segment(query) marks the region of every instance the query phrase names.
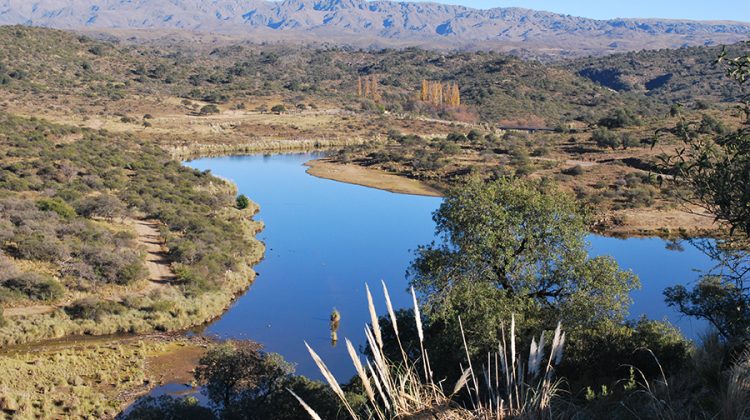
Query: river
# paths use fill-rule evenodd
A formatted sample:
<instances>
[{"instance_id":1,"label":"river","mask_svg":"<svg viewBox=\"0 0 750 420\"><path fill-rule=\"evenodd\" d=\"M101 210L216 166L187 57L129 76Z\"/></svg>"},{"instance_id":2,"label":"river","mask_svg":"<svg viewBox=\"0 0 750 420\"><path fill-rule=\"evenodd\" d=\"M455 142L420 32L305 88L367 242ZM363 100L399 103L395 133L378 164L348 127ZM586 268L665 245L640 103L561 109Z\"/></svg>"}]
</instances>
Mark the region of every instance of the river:
<instances>
[{"instance_id":1,"label":"river","mask_svg":"<svg viewBox=\"0 0 750 420\"><path fill-rule=\"evenodd\" d=\"M380 281L387 282L395 307L411 306L405 274L416 247L434 239L434 224L430 215L440 204L440 198L396 194L375 189L308 176L304 163L322 155L307 153L207 158L186 162L189 167L210 171L237 184L238 189L260 205L261 211L257 217L266 224L260 236L267 246L266 258L255 268L260 275L249 290L219 319L207 327L204 333L224 338L251 339L262 343L267 351L277 352L297 365L297 373L315 378L321 377L303 345L306 340L320 354L340 381L347 381L354 372L342 342L345 337L362 346L364 340L363 327L369 320L364 284L368 283L373 291L378 312L386 314ZM623 268L632 270L640 277L643 288L633 293L632 319L645 315L653 319L666 319L679 327L688 337L696 338L706 326L693 319L682 317L664 304L662 292L665 287L679 283L688 284L698 277L697 271L712 267L710 259L689 244L676 247L659 238L617 239L593 235L589 237L591 255L612 255ZM328 323L329 316L334 307L341 313L340 342L336 347L331 346Z\"/></svg>"}]
</instances>

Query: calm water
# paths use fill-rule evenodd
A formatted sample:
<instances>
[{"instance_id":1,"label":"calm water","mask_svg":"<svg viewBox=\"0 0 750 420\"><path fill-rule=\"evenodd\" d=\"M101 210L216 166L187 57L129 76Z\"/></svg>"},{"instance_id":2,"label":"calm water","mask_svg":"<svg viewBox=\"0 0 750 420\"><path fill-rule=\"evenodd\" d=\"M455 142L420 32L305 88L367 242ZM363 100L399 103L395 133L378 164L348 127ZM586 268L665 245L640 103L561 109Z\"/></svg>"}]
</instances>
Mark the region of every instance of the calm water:
<instances>
[{"instance_id":1,"label":"calm water","mask_svg":"<svg viewBox=\"0 0 750 420\"><path fill-rule=\"evenodd\" d=\"M405 273L415 248L433 239L434 229L431 214L440 204L439 198L402 195L313 177L306 174L303 163L318 156L314 154L208 158L187 162L188 166L203 170L209 169L216 175L229 179L238 185L239 189L262 207L257 217L267 225L260 237L267 246L266 259L256 267L259 276L247 294L238 300L223 317L208 327L207 333L227 338L248 338L264 343L266 350L280 353L289 361L298 364L297 372L315 378L321 377L303 346L305 340L320 354L340 381L348 380L353 372L343 341L344 336L361 345L364 340L363 328L369 318L364 287L365 281L371 286L380 315L386 313L380 283L381 278L387 282L395 307L411 306ZM703 324L679 316L663 303L662 290L669 285L692 282L696 277L695 269L705 269L711 266L708 258L687 244L681 252L668 250L665 241L658 239L616 239L591 236L592 255L613 255L623 268L631 269L640 276L644 288L632 294L635 301L631 311L633 318L644 314L651 318L668 320L679 326L687 336L694 337L704 329ZM342 313L338 347L331 347L327 319L334 307Z\"/></svg>"}]
</instances>

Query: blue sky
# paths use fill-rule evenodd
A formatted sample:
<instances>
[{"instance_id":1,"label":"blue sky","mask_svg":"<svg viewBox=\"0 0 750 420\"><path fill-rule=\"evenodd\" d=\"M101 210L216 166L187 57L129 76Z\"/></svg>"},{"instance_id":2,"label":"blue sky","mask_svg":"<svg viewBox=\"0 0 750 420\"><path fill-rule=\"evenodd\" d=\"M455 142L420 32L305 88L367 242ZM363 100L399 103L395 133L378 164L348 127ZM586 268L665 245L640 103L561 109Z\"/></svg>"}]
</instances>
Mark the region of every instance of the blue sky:
<instances>
[{"instance_id":1,"label":"blue sky","mask_svg":"<svg viewBox=\"0 0 750 420\"><path fill-rule=\"evenodd\" d=\"M746 0L624 0L617 1L605 0L437 0L430 0L442 3L453 4L460 4L477 8L510 7L523 7L532 9L543 10L598 19L607 19L619 17L648 17L682 19L709 20L736 20L750 22L750 1Z\"/></svg>"}]
</instances>

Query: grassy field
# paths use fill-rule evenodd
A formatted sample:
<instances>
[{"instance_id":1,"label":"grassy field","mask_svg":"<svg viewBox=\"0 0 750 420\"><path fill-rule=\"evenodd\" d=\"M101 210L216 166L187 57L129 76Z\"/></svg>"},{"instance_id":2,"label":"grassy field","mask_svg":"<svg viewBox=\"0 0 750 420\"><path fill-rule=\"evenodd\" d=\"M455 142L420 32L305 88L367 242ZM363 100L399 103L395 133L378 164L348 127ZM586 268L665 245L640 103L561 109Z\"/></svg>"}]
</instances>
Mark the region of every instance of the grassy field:
<instances>
[{"instance_id":1,"label":"grassy field","mask_svg":"<svg viewBox=\"0 0 750 420\"><path fill-rule=\"evenodd\" d=\"M166 380L190 382L193 368L207 344L198 338L193 340L163 336L145 336L140 338L83 340L77 343L73 340L35 348L31 351L0 354L0 410L11 418L77 418L81 417L112 418L136 397Z\"/></svg>"}]
</instances>

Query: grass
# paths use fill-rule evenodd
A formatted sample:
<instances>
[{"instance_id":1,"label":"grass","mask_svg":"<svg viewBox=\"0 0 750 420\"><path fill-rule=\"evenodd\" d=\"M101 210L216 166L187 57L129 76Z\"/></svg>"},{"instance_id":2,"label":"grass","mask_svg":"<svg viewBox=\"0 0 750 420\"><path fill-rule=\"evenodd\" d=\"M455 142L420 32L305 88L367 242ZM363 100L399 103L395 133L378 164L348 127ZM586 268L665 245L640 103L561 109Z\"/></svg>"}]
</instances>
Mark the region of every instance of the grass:
<instances>
[{"instance_id":1,"label":"grass","mask_svg":"<svg viewBox=\"0 0 750 420\"><path fill-rule=\"evenodd\" d=\"M452 388L446 389L442 381L435 382L428 353L424 347L424 332L415 293L411 289L414 305L414 315L421 352L420 360L409 360L401 344L396 317L386 285L382 285L388 313L402 356L402 360L389 360L383 350L384 344L375 306L368 285L366 291L371 322L364 331L373 357L363 363L350 341L345 339L347 350L367 399L362 412L353 408L337 380L317 353L306 343L309 353L329 385L353 419L368 418L383 419L408 418L464 419L543 418L552 417L552 402L557 396L561 381L554 376L554 366L561 362L565 336L559 323L555 331L549 350L549 356L545 357L546 344L543 332L538 341L533 338L526 363L518 350L514 316L511 320L509 335L506 340L505 332L496 354L488 354L487 363L475 369L461 328L467 365L460 367L462 374ZM304 401L292 393L313 419L320 419L319 415Z\"/></svg>"},{"instance_id":2,"label":"grass","mask_svg":"<svg viewBox=\"0 0 750 420\"><path fill-rule=\"evenodd\" d=\"M148 363L149 358L171 354L186 344L186 340L179 338L177 347L169 339L148 337L140 340L99 341L88 344L71 345L67 344L51 346L31 352L8 353L0 356L0 398L7 414L14 418L113 418L133 396L140 394L155 384Z\"/></svg>"}]
</instances>

